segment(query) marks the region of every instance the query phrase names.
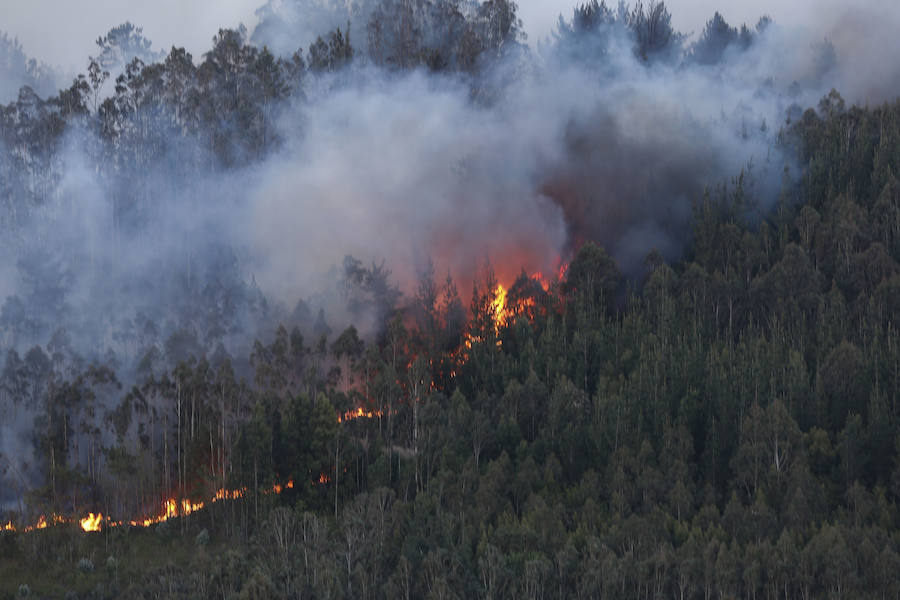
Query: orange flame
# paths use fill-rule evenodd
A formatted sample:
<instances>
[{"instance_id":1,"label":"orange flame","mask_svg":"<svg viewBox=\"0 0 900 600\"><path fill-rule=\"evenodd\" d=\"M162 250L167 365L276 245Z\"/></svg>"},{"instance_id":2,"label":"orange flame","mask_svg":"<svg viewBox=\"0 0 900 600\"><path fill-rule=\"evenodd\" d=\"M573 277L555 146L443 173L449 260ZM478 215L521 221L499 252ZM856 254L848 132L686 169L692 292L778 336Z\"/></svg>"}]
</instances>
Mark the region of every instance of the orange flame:
<instances>
[{"instance_id":1,"label":"orange flame","mask_svg":"<svg viewBox=\"0 0 900 600\"><path fill-rule=\"evenodd\" d=\"M38 522L34 525L25 527L22 531L29 532L38 529L46 529L50 524L56 525L70 522L70 520L64 517L57 515L51 515L49 522L46 516L42 515L38 518Z\"/></svg>"},{"instance_id":2,"label":"orange flame","mask_svg":"<svg viewBox=\"0 0 900 600\"><path fill-rule=\"evenodd\" d=\"M81 528L86 532L100 531L104 523L109 527L118 527L126 524L135 527L148 527L178 516L187 516L204 508L207 502L182 499L180 502L174 498L170 498L160 505L160 512L153 516L127 521L116 521L104 518L102 513L90 513L77 521ZM48 518L41 514L36 524L23 528L22 532L29 532L39 529L45 529L51 525L66 524L74 523L74 519L58 515L52 515ZM220 488L209 501L213 503L221 500L242 498L246 491L246 488L232 490ZM293 479L283 484L274 484L271 491L262 492L279 494L285 489L292 489L294 485ZM0 531L16 532L17 528L10 521L5 525L0 525Z\"/></svg>"},{"instance_id":3,"label":"orange flame","mask_svg":"<svg viewBox=\"0 0 900 600\"><path fill-rule=\"evenodd\" d=\"M158 514L142 519L126 521L105 520L108 527L116 527L126 524L136 527L148 527L178 516L185 516L203 509L207 503L202 501L195 502L184 498L179 502L173 497L163 503ZM499 334L501 329L524 308L534 306L534 299L518 300L516 307L508 305L508 289L499 283L494 290L494 296L490 304L493 315L495 333ZM359 407L337 415L337 422L341 423L361 418L373 419L385 416L382 411ZM45 529L50 525L72 523L74 519L52 514L49 519L42 514L35 525L24 527L22 531L29 532L38 529ZM100 530L104 520L102 513L90 513L78 521L82 529L87 532ZM461 347L449 355L458 365L468 361L468 351L476 340L470 332L465 338ZM209 499L212 503L223 500L232 500L242 498L246 492L246 488L232 490L221 488ZM538 282L545 292L550 291L550 284L541 272L536 272L530 277ZM294 485L293 479L283 484L274 484L270 493L280 494L285 489L292 489ZM557 278L560 282L565 279L569 266L568 262L561 262L558 269ZM18 528L9 521L4 525L0 525L0 531L16 532ZM319 484L328 484L332 479L322 472L314 483ZM451 377L456 377L456 370L450 370ZM496 343L498 347L503 343L498 339Z\"/></svg>"},{"instance_id":4,"label":"orange flame","mask_svg":"<svg viewBox=\"0 0 900 600\"><path fill-rule=\"evenodd\" d=\"M549 292L550 283L546 280L541 272L537 272L531 275L532 279L539 283L542 288L545 292Z\"/></svg>"},{"instance_id":5,"label":"orange flame","mask_svg":"<svg viewBox=\"0 0 900 600\"><path fill-rule=\"evenodd\" d=\"M379 418L383 416L383 412L376 410L367 410L361 406L357 408L343 413L343 415L338 414L338 423L342 423L348 421L360 418Z\"/></svg>"}]
</instances>

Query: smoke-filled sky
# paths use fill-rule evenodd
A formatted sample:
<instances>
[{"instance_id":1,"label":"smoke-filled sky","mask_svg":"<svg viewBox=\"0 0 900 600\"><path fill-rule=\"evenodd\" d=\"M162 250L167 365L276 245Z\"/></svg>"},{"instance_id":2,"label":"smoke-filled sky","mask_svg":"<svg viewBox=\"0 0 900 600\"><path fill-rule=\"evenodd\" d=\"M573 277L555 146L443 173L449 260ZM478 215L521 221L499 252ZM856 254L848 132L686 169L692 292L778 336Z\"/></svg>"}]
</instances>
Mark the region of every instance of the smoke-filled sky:
<instances>
[{"instance_id":1,"label":"smoke-filled sky","mask_svg":"<svg viewBox=\"0 0 900 600\"><path fill-rule=\"evenodd\" d=\"M18 38L29 55L68 71L84 71L88 55L97 52L93 41L116 25L128 21L144 28L145 35L153 41L155 49L167 49L173 45L185 47L197 57L207 50L212 37L220 27L232 27L243 22L250 30L256 23L255 11L264 0L157 0L151 3L140 0L82 0L76 3L57 0L3 0L3 18L0 29ZM739 0L670 0L667 5L672 13L675 26L685 33L698 33L716 10L720 11L728 22L754 24L761 15L768 14L784 25L818 24L821 19L832 17L827 26L844 20L840 13L852 10L882 13L880 21L896 24L900 19L900 6L883 0L861 0L851 3L841 0L758 0L752 3ZM532 45L547 36L555 27L559 14L569 18L577 0L519 0L519 12Z\"/></svg>"},{"instance_id":2,"label":"smoke-filled sky","mask_svg":"<svg viewBox=\"0 0 900 600\"><path fill-rule=\"evenodd\" d=\"M535 218L501 243L512 249L544 232L545 260L553 262L566 245L593 238L608 245L627 272L653 246L674 259L684 237L676 227L664 232L666 224L685 222L684 210L705 186L728 179L749 163L781 173L780 159L773 157L766 140L747 142L747 131L779 127L790 105L811 106L834 86L852 102L883 101L900 91L900 64L883 58L900 54L896 32L900 19L900 3L885 8L883 0L862 0L851 7L839 0L759 0L751 4L734 0L670 0L667 4L680 31L697 34L717 9L732 25L752 24L768 13L777 24L746 57L733 57L726 71L643 69L628 48L618 48L610 63L617 76L600 86L594 73L561 62L535 78L516 76L505 93L520 105L485 116L469 104L464 90L447 90L429 80L409 79L402 85L381 87L378 74L336 95L307 90L311 100L301 112L289 111L283 126L287 130L309 122L300 148L287 148L261 167L266 185L248 195L263 199L254 219L262 234L244 243L263 246L261 253L269 267L256 275L269 293L286 281L304 281L291 267L296 256L317 257L317 262L334 264L350 251L414 268L411 258L424 250L441 255L440 241L453 242L471 223L452 221L455 228L446 226L463 189L467 199L500 198L474 220L492 231L520 207L507 205L507 198L521 199ZM93 40L126 19L142 27L157 49L183 44L199 62L217 29L245 23L252 32L262 0L160 0L150 3L127 0L86 0L76 3L58 0L6 1L1 28L20 38L27 53L47 62L84 71L87 55L97 52ZM419 246L405 249L359 238L355 224L372 223L365 204L373 199L389 204L395 214L414 216L402 225L421 236ZM533 45L547 37L561 14L568 19L579 0L519 0L520 14ZM295 248L281 265L279 248L265 247L273 238L279 246L290 234L270 235L285 223L293 230L304 226L306 246ZM827 73L819 73L817 44L826 38L834 42L838 66ZM494 244L442 267L467 276L481 255L498 253ZM494 146L476 142L487 128L482 121L495 125ZM651 176L622 174L635 163L653 167ZM331 212L315 210L321 197L330 197ZM422 212L421 190L429 190L428 212ZM271 0L276 9L301 0ZM300 294L301 289L276 290L276 296ZM320 190L297 201L296 190ZM468 169L467 165L492 165L482 173ZM327 188L322 182L344 182L342 189ZM392 215L375 232L390 231ZM512 161L503 148L520 149ZM804 93L786 92L796 82ZM335 112L334 106L343 100L346 110ZM572 148L607 149L591 153ZM548 215L545 198L554 200ZM540 128L533 115L543 115ZM307 3L345 0L302 0Z\"/></svg>"}]
</instances>

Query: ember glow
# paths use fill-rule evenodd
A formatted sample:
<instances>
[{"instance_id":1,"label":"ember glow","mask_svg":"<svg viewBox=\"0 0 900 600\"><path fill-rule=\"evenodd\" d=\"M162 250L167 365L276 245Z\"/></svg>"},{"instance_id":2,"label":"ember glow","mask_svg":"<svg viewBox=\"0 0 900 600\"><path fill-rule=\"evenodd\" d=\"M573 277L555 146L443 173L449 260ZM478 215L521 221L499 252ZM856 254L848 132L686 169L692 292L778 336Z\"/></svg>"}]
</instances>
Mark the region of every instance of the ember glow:
<instances>
[{"instance_id":1,"label":"ember glow","mask_svg":"<svg viewBox=\"0 0 900 600\"><path fill-rule=\"evenodd\" d=\"M170 498L161 504L158 513L152 516L141 519L127 520L115 520L98 513L89 512L87 516L80 519L74 519L59 515L52 515L48 518L44 515L40 515L36 524L23 527L22 532L29 532L39 529L45 529L51 525L63 525L77 522L84 532L99 532L104 527L118 527L126 525L133 527L149 527L176 517L189 515L201 510L209 503L213 503L223 500L232 500L242 498L247 492L247 488L237 489L229 489L221 488L211 497L208 502L183 499L179 502L176 498ZM286 489L293 489L295 484L292 479L283 484L274 484L271 489L262 492L280 494ZM0 525L0 531L14 532L19 531L10 520L6 525ZM322 473L316 483L326 483L331 480Z\"/></svg>"},{"instance_id":2,"label":"ember glow","mask_svg":"<svg viewBox=\"0 0 900 600\"><path fill-rule=\"evenodd\" d=\"M293 480L290 480L283 486L279 484L274 484L273 490L276 494L280 494L284 489L291 489L295 486Z\"/></svg>"},{"instance_id":3,"label":"ember glow","mask_svg":"<svg viewBox=\"0 0 900 600\"><path fill-rule=\"evenodd\" d=\"M58 515L40 516L35 524L26 526L20 531L27 532L47 528L52 525L77 524L84 532L99 532L105 527L117 527L126 526L146 528L173 518L186 516L204 509L208 504L226 500L237 500L249 493L247 488L234 489L220 488L207 501L171 497L160 503L158 511L154 514L142 518L127 520L117 520L98 512L90 512L83 518L71 518ZM491 292L489 307L498 349L503 344L499 337L502 331L522 315L533 318L533 311L537 306L535 299L542 293L550 293L552 282L539 271L529 276L524 275L510 287L498 282ZM337 423L344 423L359 419L383 418L386 412L360 406L337 415ZM456 363L461 364L467 361L473 344L481 340L470 331L466 333L461 346L449 356ZM293 479L283 483L277 483L263 493L281 494L285 489L292 489L295 485ZM316 479L311 480L311 485L325 485L331 483L331 476L321 472ZM566 275L569 264L561 262L557 272L557 283L562 281ZM9 520L5 525L0 525L0 531L15 532L19 529ZM521 288L523 279L528 283L524 296ZM451 376L455 376L456 370L450 370Z\"/></svg>"},{"instance_id":4,"label":"ember glow","mask_svg":"<svg viewBox=\"0 0 900 600\"><path fill-rule=\"evenodd\" d=\"M45 529L51 525L56 525L68 523L69 520L59 515L52 515L48 518L42 514L35 525L27 526L22 531L29 532L38 529ZM14 527L11 531L15 531Z\"/></svg>"}]
</instances>

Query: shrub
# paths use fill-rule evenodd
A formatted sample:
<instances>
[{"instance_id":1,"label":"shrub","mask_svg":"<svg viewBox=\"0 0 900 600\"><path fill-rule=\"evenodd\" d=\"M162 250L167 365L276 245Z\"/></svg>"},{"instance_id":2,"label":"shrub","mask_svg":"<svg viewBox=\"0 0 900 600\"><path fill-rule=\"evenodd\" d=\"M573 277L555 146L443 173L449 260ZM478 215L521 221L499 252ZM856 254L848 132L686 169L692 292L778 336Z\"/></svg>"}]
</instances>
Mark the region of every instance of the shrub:
<instances>
[{"instance_id":1,"label":"shrub","mask_svg":"<svg viewBox=\"0 0 900 600\"><path fill-rule=\"evenodd\" d=\"M199 547L205 547L209 542L210 537L208 530L204 528L195 538L195 544Z\"/></svg>"},{"instance_id":2,"label":"shrub","mask_svg":"<svg viewBox=\"0 0 900 600\"><path fill-rule=\"evenodd\" d=\"M83 556L79 561L77 566L78 570L85 574L93 572L94 566L91 560Z\"/></svg>"},{"instance_id":3,"label":"shrub","mask_svg":"<svg viewBox=\"0 0 900 600\"><path fill-rule=\"evenodd\" d=\"M170 539L171 535L171 527L167 521L163 521L155 526L155 532L159 538L166 541Z\"/></svg>"}]
</instances>

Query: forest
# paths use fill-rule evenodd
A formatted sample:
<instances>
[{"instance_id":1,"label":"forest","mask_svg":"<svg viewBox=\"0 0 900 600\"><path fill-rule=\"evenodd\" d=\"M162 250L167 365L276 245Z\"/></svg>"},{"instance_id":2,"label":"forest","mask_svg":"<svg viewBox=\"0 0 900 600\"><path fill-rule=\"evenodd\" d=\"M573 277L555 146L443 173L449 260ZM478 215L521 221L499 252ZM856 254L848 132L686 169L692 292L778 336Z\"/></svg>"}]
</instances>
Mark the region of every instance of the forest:
<instances>
[{"instance_id":1,"label":"forest","mask_svg":"<svg viewBox=\"0 0 900 600\"><path fill-rule=\"evenodd\" d=\"M512 0L373 0L346 14L331 7L336 26L288 53L281 50L296 23L268 3L255 30L222 28L199 60L180 47L161 52L130 22L102 35L84 73L53 92L51 69L27 58L15 39L0 35L0 82L19 81L18 95L0 111L0 598L679 598L900 598L900 87L871 104L859 89L840 90L841 49L817 36L807 77L768 74L739 91L731 89L785 31L768 15L751 25L732 26L717 12L693 38L674 29L664 2L577 5L540 52L529 46ZM688 98L676 82L720 92L721 104L667 110L662 97ZM596 105L608 97L658 108L656 116ZM532 122L537 107L560 111L552 137ZM352 236L317 214L353 221ZM558 99L573 81L587 98ZM432 109L453 124L448 132L432 118Z\"/></svg>"}]
</instances>

